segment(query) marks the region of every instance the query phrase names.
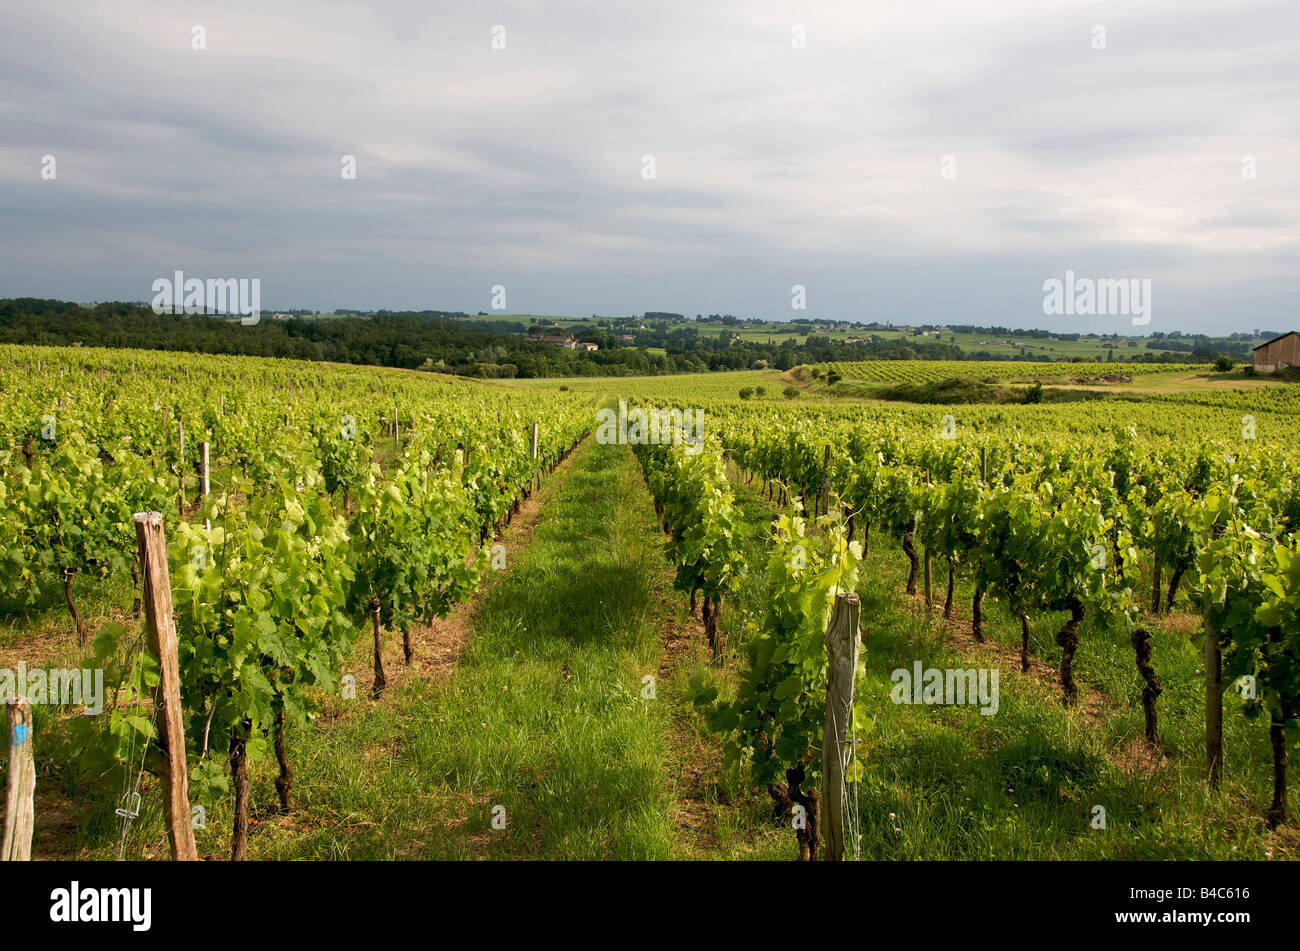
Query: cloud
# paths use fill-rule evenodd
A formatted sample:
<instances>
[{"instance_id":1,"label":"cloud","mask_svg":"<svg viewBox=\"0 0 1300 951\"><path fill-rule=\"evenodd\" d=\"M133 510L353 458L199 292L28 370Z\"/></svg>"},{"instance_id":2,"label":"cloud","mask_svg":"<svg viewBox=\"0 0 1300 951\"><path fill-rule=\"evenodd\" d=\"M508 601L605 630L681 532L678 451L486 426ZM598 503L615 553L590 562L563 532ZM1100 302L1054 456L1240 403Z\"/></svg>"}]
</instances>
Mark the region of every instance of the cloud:
<instances>
[{"instance_id":1,"label":"cloud","mask_svg":"<svg viewBox=\"0 0 1300 951\"><path fill-rule=\"evenodd\" d=\"M552 314L629 313L653 309L790 317L790 284L808 286L809 316L1041 326L1041 281L1064 273L1152 277L1166 328L1236 330L1289 320L1300 222L1299 41L1285 4L1152 1L1137 8L1013 0L989 11L956 1L927 4L667 2L651 5L507 2L487 10L475 2L279 3L273 12L250 0L185 5L139 0L73 0L11 11L0 39L0 206L10 226L0 233L0 296L145 299L153 278L179 268L197 274L260 277L267 306L487 309L491 285L507 285L511 308ZM57 157L57 180L40 178L43 155ZM357 180L340 177L343 155L356 157ZM204 26L207 49L192 49L193 26ZM491 48L494 26L505 27L505 50ZM654 155L656 177L642 177L644 155ZM943 157L953 156L956 178L941 177ZM1097 25L1105 27L1106 49L1092 48ZM1258 175L1242 178L1244 156L1252 156ZM798 26L808 48L793 48Z\"/></svg>"}]
</instances>

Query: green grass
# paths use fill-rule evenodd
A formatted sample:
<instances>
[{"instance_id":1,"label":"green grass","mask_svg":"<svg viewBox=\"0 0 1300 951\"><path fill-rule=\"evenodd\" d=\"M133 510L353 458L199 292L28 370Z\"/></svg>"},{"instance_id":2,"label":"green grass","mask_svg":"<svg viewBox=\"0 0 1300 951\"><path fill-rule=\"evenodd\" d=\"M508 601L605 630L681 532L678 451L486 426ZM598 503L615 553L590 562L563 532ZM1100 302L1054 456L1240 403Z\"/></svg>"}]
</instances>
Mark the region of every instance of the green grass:
<instances>
[{"instance_id":1,"label":"green grass","mask_svg":"<svg viewBox=\"0 0 1300 951\"><path fill-rule=\"evenodd\" d=\"M293 756L299 761L297 791L306 804L304 822L319 821L319 828L253 837L251 853L258 858L670 858L674 835L664 767L669 713L664 705L641 699L642 677L657 670L661 646L651 606L653 573L658 555L644 506L637 505L636 472L625 449L588 446L542 500L544 514L528 546L484 597L473 618L473 635L448 684L440 686L416 679L369 709L294 737ZM505 807L506 828L492 828L492 807ZM268 773L255 794L261 802L272 798Z\"/></svg>"}]
</instances>

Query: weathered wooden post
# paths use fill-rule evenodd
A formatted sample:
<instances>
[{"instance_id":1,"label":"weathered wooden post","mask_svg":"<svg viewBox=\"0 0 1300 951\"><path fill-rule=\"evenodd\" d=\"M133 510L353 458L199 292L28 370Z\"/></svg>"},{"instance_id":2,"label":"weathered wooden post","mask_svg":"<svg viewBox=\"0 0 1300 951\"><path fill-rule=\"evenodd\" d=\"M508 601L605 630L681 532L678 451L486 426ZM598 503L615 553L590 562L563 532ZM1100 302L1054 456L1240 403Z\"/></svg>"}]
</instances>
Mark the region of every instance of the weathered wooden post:
<instances>
[{"instance_id":1,"label":"weathered wooden post","mask_svg":"<svg viewBox=\"0 0 1300 951\"><path fill-rule=\"evenodd\" d=\"M538 458L538 447L539 425L535 420L531 427L531 449L532 459L535 460Z\"/></svg>"},{"instance_id":2,"label":"weathered wooden post","mask_svg":"<svg viewBox=\"0 0 1300 951\"><path fill-rule=\"evenodd\" d=\"M1220 788L1222 761L1222 711L1223 699L1221 683L1221 658L1217 632L1211 624L1209 613L1208 597L1203 607L1205 686L1205 724L1206 770L1211 788Z\"/></svg>"},{"instance_id":3,"label":"weathered wooden post","mask_svg":"<svg viewBox=\"0 0 1300 951\"><path fill-rule=\"evenodd\" d=\"M375 700L379 699L386 685L386 679L382 661L381 603L378 598L372 598L370 604L373 628L374 646L374 673L375 677L372 689L372 695Z\"/></svg>"},{"instance_id":4,"label":"weathered wooden post","mask_svg":"<svg viewBox=\"0 0 1300 951\"><path fill-rule=\"evenodd\" d=\"M849 732L854 700L854 679L860 651L860 600L854 592L837 593L833 615L825 634L828 657L828 674L822 760L821 818L824 861L842 860L845 843L844 825L847 788L844 779L847 753L852 751Z\"/></svg>"},{"instance_id":5,"label":"weathered wooden post","mask_svg":"<svg viewBox=\"0 0 1300 951\"><path fill-rule=\"evenodd\" d=\"M31 857L31 844L34 828L34 798L35 776L32 729L32 713L29 701L24 696L9 700L7 717L8 729L6 736L9 747L6 808L3 839L0 843L0 861L29 861Z\"/></svg>"},{"instance_id":6,"label":"weathered wooden post","mask_svg":"<svg viewBox=\"0 0 1300 951\"><path fill-rule=\"evenodd\" d=\"M162 777L165 816L171 853L174 860L197 860L188 795L188 771L181 705L176 633L164 534L161 514L151 512L134 514L140 559L143 570L144 604L149 645L159 662L160 681L154 699L160 731L159 743L166 762Z\"/></svg>"}]
</instances>

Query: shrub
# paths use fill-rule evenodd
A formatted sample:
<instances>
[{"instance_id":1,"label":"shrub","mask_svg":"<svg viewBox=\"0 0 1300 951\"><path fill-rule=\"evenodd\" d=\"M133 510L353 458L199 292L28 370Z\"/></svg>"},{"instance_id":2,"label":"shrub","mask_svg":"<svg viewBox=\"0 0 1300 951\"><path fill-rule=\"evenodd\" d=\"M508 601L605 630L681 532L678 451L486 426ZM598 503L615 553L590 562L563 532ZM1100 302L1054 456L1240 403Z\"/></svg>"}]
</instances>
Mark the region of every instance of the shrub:
<instances>
[{"instance_id":1,"label":"shrub","mask_svg":"<svg viewBox=\"0 0 1300 951\"><path fill-rule=\"evenodd\" d=\"M783 394L786 399L792 399L796 398L800 395L800 391L797 387L789 386L783 390Z\"/></svg>"},{"instance_id":2,"label":"shrub","mask_svg":"<svg viewBox=\"0 0 1300 951\"><path fill-rule=\"evenodd\" d=\"M756 396L760 398L765 397L767 393L766 387L762 386L757 386L754 391Z\"/></svg>"},{"instance_id":3,"label":"shrub","mask_svg":"<svg viewBox=\"0 0 1300 951\"><path fill-rule=\"evenodd\" d=\"M739 397L743 400L748 400L753 396L754 392L753 388L749 387L742 387L739 391Z\"/></svg>"},{"instance_id":4,"label":"shrub","mask_svg":"<svg viewBox=\"0 0 1300 951\"><path fill-rule=\"evenodd\" d=\"M1213 366L1216 371L1221 373L1225 373L1230 371L1234 368L1235 364L1232 358L1226 355L1219 355L1214 362Z\"/></svg>"}]
</instances>

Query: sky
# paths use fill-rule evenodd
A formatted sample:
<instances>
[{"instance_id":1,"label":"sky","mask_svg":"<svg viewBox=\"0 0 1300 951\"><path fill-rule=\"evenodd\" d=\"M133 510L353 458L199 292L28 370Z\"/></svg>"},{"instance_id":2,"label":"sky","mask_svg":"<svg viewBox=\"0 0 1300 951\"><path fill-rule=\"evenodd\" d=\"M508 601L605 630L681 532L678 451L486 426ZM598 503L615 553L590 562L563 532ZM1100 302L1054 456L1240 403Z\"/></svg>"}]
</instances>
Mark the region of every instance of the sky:
<instances>
[{"instance_id":1,"label":"sky","mask_svg":"<svg viewBox=\"0 0 1300 951\"><path fill-rule=\"evenodd\" d=\"M997 3L853 0L842 2L399 0L388 2L65 0L50 5L0 0L0 296L150 301L158 277L258 278L263 308L437 309L578 316L671 313L1037 327L1080 332L1229 332L1300 327L1300 4L1263 2L1001 0ZM1150 322L1138 327L1130 315L1064 316L1044 313L1045 281L1084 278L1150 280Z\"/></svg>"}]
</instances>

